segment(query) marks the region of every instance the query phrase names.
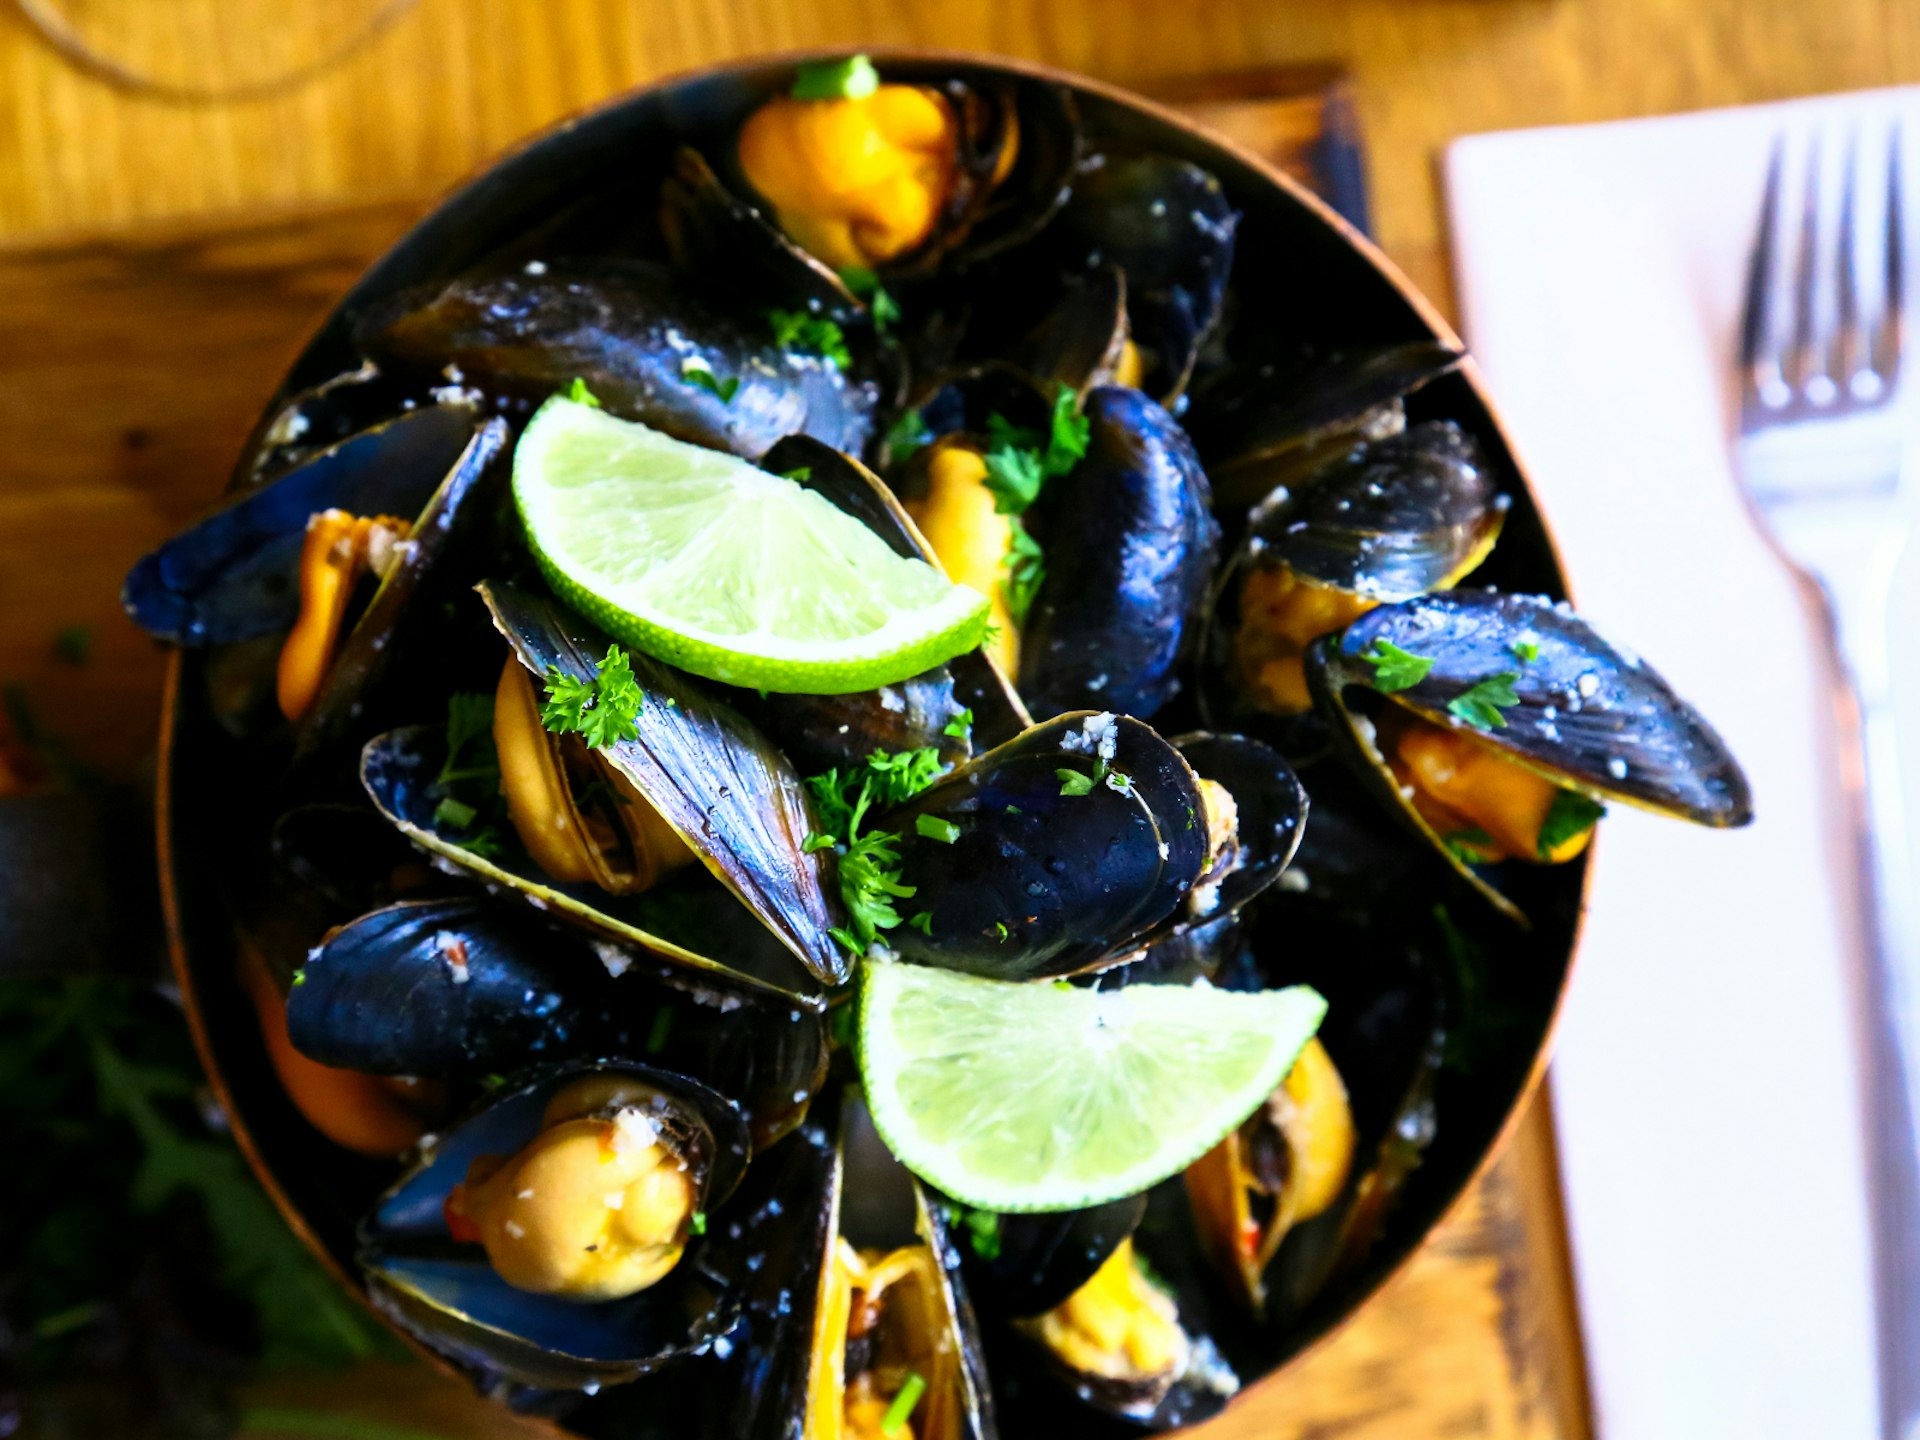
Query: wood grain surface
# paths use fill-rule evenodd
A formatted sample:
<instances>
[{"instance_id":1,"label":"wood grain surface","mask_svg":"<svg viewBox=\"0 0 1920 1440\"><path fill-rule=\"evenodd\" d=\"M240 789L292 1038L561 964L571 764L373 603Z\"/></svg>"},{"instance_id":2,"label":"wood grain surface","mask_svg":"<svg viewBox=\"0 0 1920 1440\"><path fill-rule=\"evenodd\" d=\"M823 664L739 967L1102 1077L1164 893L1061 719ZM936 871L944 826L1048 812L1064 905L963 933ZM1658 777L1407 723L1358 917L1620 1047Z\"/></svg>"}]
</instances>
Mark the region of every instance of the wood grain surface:
<instances>
[{"instance_id":1,"label":"wood grain surface","mask_svg":"<svg viewBox=\"0 0 1920 1440\"><path fill-rule=\"evenodd\" d=\"M128 561L212 494L258 404L331 299L432 194L517 137L573 109L659 75L759 51L828 44L927 44L1031 56L1143 89L1199 93L1222 72L1328 60L1346 66L1370 154L1375 230L1388 252L1446 309L1449 297L1435 158L1445 141L1468 131L1638 115L1909 80L1920 75L1920 6L1885 0L978 0L428 0L325 76L269 99L193 105L120 90L63 62L0 0L0 681L19 681L76 747L114 771L137 765L149 745L159 659L119 618L112 588ZM1538 1103L1503 1156L1416 1259L1358 1319L1205 1432L1224 1437L1570 1437L1588 1433L1578 1347L1561 1244L1549 1122ZM255 1400L285 1410L333 1409L430 1435L507 1436L525 1428L415 1368L276 1383ZM84 669L60 661L51 637L74 622L92 626L96 655ZM253 1440L318 1431L270 1426L271 1408L248 1431ZM154 0L185 11L212 0Z\"/></svg>"}]
</instances>

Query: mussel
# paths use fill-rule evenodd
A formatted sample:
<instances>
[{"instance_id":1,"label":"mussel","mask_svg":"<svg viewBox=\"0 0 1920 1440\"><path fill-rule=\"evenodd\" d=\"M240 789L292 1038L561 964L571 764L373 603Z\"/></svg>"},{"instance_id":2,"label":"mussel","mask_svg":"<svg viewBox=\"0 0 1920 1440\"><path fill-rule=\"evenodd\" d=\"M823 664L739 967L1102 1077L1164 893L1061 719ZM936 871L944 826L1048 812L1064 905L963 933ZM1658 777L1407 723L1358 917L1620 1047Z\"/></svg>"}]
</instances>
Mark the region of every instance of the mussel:
<instances>
[{"instance_id":1,"label":"mussel","mask_svg":"<svg viewBox=\"0 0 1920 1440\"><path fill-rule=\"evenodd\" d=\"M1495 489L1478 443L1452 422L1430 422L1376 442L1362 443L1289 489L1277 489L1252 510L1246 539L1223 578L1209 637L1209 661L1219 674L1209 687L1209 708L1234 713L1250 710L1290 718L1311 709L1301 658L1313 639L1340 629L1375 606L1446 589L1481 563L1498 537L1508 502Z\"/></svg>"},{"instance_id":2,"label":"mussel","mask_svg":"<svg viewBox=\"0 0 1920 1440\"><path fill-rule=\"evenodd\" d=\"M323 1064L378 1075L401 1075L477 1082L525 1065L613 1057L698 1076L742 1109L756 1147L766 1146L798 1124L825 1075L828 1049L818 1013L754 987L729 984L719 975L694 977L637 947L465 895L386 906L338 928L313 950L285 1002L293 1046Z\"/></svg>"},{"instance_id":3,"label":"mussel","mask_svg":"<svg viewBox=\"0 0 1920 1440\"><path fill-rule=\"evenodd\" d=\"M733 1106L699 1083L633 1063L556 1069L514 1082L423 1152L420 1162L384 1195L361 1226L360 1264L375 1304L407 1332L491 1386L503 1382L553 1389L591 1389L632 1379L727 1332L737 1315L737 1302L698 1259L705 1214L725 1200L739 1180L749 1151L745 1126Z\"/></svg>"},{"instance_id":4,"label":"mussel","mask_svg":"<svg viewBox=\"0 0 1920 1440\"><path fill-rule=\"evenodd\" d=\"M356 342L384 365L435 374L443 370L487 394L541 400L581 379L610 413L641 421L687 441L756 459L786 434L806 433L844 450L861 449L870 434L877 395L872 384L844 374L831 359L778 348L770 332L757 332L707 309L667 270L637 263L557 261L534 272L461 279L402 292L367 311L355 327Z\"/></svg>"},{"instance_id":5,"label":"mussel","mask_svg":"<svg viewBox=\"0 0 1920 1440\"><path fill-rule=\"evenodd\" d=\"M1453 591L1376 609L1311 647L1305 664L1314 699L1342 748L1384 801L1496 907L1522 921L1519 909L1476 871L1475 865L1502 858L1553 862L1577 855L1607 801L1617 801L1711 827L1740 826L1752 820L1750 789L1736 761L1711 726L1638 657L1610 644L1561 601L1484 591ZM1349 703L1352 688L1370 689L1384 701L1370 716Z\"/></svg>"}]
</instances>

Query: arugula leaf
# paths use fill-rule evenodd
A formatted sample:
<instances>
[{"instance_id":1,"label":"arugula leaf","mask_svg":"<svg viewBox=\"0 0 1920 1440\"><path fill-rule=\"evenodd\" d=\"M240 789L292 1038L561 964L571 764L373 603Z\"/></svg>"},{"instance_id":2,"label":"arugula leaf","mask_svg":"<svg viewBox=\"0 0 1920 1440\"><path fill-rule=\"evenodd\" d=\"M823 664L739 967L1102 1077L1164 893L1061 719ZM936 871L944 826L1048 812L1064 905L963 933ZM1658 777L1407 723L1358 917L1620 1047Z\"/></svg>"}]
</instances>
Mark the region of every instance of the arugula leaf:
<instances>
[{"instance_id":1,"label":"arugula leaf","mask_svg":"<svg viewBox=\"0 0 1920 1440\"><path fill-rule=\"evenodd\" d=\"M1602 804L1576 791L1563 788L1556 792L1541 826L1536 843L1537 854L1542 860L1549 859L1555 850L1593 828L1606 813Z\"/></svg>"},{"instance_id":2,"label":"arugula leaf","mask_svg":"<svg viewBox=\"0 0 1920 1440\"><path fill-rule=\"evenodd\" d=\"M568 400L595 408L603 408L602 403L589 389L583 379L575 377L565 394Z\"/></svg>"},{"instance_id":3,"label":"arugula leaf","mask_svg":"<svg viewBox=\"0 0 1920 1440\"><path fill-rule=\"evenodd\" d=\"M831 319L803 310L775 310L768 311L768 319L776 345L785 350L795 350L819 355L844 373L852 369L852 359L841 327Z\"/></svg>"},{"instance_id":4,"label":"arugula leaf","mask_svg":"<svg viewBox=\"0 0 1920 1440\"><path fill-rule=\"evenodd\" d=\"M724 403L730 403L739 387L740 381L737 376L727 378L723 381L718 378L707 361L698 356L689 355L682 361L681 370L682 377L697 387L714 395Z\"/></svg>"},{"instance_id":5,"label":"arugula leaf","mask_svg":"<svg viewBox=\"0 0 1920 1440\"><path fill-rule=\"evenodd\" d=\"M638 736L638 719L644 709L644 693L632 673L630 660L617 644L611 643L594 679L584 680L561 672L557 666L550 666L545 680L546 698L540 717L545 728L555 734L578 733L594 748L603 748Z\"/></svg>"},{"instance_id":6,"label":"arugula leaf","mask_svg":"<svg viewBox=\"0 0 1920 1440\"><path fill-rule=\"evenodd\" d=\"M876 92L880 84L878 72L865 54L858 54L838 60L810 62L799 65L790 94L797 100L863 99Z\"/></svg>"},{"instance_id":7,"label":"arugula leaf","mask_svg":"<svg viewBox=\"0 0 1920 1440\"><path fill-rule=\"evenodd\" d=\"M1435 664L1434 659L1413 654L1383 639L1377 639L1360 657L1375 666L1374 688L1383 693L1393 693L1413 687L1423 680Z\"/></svg>"},{"instance_id":8,"label":"arugula leaf","mask_svg":"<svg viewBox=\"0 0 1920 1440\"><path fill-rule=\"evenodd\" d=\"M1474 727L1486 730L1505 728L1507 723L1501 709L1519 704L1514 685L1519 677L1517 672L1502 672L1477 683L1449 702L1448 710L1453 716Z\"/></svg>"},{"instance_id":9,"label":"arugula leaf","mask_svg":"<svg viewBox=\"0 0 1920 1440\"><path fill-rule=\"evenodd\" d=\"M1045 556L1043 549L1020 520L1016 519L1011 524L1011 543L1002 564L1007 573L1001 587L1009 617L1016 627L1023 626L1046 576Z\"/></svg>"}]
</instances>

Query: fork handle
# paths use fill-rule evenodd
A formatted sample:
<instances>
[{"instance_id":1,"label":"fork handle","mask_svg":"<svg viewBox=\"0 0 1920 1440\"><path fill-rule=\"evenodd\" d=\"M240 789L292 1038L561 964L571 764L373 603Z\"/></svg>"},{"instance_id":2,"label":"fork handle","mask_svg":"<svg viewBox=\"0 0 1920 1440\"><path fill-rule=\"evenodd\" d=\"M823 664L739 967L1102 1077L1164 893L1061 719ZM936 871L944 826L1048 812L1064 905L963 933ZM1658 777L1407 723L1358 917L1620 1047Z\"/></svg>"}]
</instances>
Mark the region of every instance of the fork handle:
<instances>
[{"instance_id":1,"label":"fork handle","mask_svg":"<svg viewBox=\"0 0 1920 1440\"><path fill-rule=\"evenodd\" d=\"M1835 572L1822 582L1845 685L1857 725L1841 724L1844 770L1856 852L1856 910L1865 961L1867 1130L1883 1440L1920 1440L1920 936L1916 936L1896 717L1887 654L1887 618L1891 576L1899 550L1887 545L1862 565Z\"/></svg>"}]
</instances>

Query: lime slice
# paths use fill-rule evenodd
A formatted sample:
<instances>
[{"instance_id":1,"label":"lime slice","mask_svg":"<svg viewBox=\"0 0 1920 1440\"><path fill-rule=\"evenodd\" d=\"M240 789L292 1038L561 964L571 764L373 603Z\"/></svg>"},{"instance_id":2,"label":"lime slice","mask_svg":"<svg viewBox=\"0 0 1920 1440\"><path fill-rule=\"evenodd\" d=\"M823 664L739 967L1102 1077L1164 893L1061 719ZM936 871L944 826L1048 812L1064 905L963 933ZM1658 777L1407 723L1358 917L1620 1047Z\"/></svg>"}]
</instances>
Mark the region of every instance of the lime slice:
<instances>
[{"instance_id":1,"label":"lime slice","mask_svg":"<svg viewBox=\"0 0 1920 1440\"><path fill-rule=\"evenodd\" d=\"M877 1129L897 1158L920 1177L967 1205L1002 1213L1075 1209L1134 1194L1184 1169L1247 1117L1278 1087L1326 1011L1325 1000L1306 986L1251 994L1196 987L1143 985L1105 992L1057 984L1015 984L894 961L864 966L859 1049L863 1086Z\"/></svg>"},{"instance_id":2,"label":"lime slice","mask_svg":"<svg viewBox=\"0 0 1920 1440\"><path fill-rule=\"evenodd\" d=\"M694 673L731 684L779 692L832 694L865 690L913 676L982 643L987 623L987 597L949 581L926 561L901 557L867 526L793 480L771 475L736 457L676 440L643 424L619 420L592 406L557 397L543 405L521 435L514 457L513 489L535 556L558 595L621 641Z\"/></svg>"}]
</instances>

